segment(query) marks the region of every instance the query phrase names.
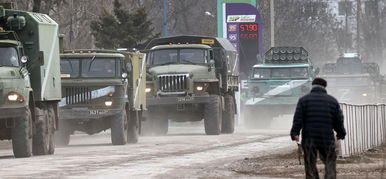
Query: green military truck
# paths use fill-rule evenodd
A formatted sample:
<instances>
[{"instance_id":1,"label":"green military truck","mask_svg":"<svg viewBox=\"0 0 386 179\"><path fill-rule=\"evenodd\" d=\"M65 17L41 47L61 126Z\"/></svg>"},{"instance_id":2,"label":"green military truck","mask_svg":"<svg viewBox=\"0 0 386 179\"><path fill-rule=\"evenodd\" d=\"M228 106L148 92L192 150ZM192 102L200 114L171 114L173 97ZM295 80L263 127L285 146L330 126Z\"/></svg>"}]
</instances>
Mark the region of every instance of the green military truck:
<instances>
[{"instance_id":1,"label":"green military truck","mask_svg":"<svg viewBox=\"0 0 386 179\"><path fill-rule=\"evenodd\" d=\"M146 126L144 123L144 132L162 135L168 133L168 123L169 119L177 122L194 121L200 121L204 118L205 130L206 134L211 135L217 135L221 133L233 133L234 131L236 106L235 101L235 92L238 91L238 56L236 50L227 39L210 37L196 36L176 36L172 37L153 39L146 47L148 71L147 86L146 88L148 109L146 117Z\"/></svg>"},{"instance_id":2,"label":"green military truck","mask_svg":"<svg viewBox=\"0 0 386 179\"><path fill-rule=\"evenodd\" d=\"M322 77L326 79L328 83L328 91L341 102L357 104L370 104L379 103L383 102L384 95L381 91L383 82L383 77L380 73L378 64L374 63L364 63L358 53L344 53L337 59L336 63L329 63L325 64L322 70Z\"/></svg>"},{"instance_id":3,"label":"green military truck","mask_svg":"<svg viewBox=\"0 0 386 179\"><path fill-rule=\"evenodd\" d=\"M100 132L104 130L111 129L111 139L113 145L123 145L127 143L136 143L138 140L142 111L146 109L146 96L145 92L146 82L146 69L145 55L138 52L132 52L109 50L74 50L72 51L65 51L61 55L62 99L59 104L60 126L56 136L58 144L63 145L69 144L71 134L75 131L81 131L91 135Z\"/></svg>"},{"instance_id":4,"label":"green military truck","mask_svg":"<svg viewBox=\"0 0 386 179\"><path fill-rule=\"evenodd\" d=\"M47 15L36 13L7 9L2 6L0 6L0 83L0 140L12 140L13 150L15 157L28 157L32 155L54 154L54 133L57 125L58 115L57 107L61 97L61 91L59 55L58 24Z\"/></svg>"},{"instance_id":5,"label":"green military truck","mask_svg":"<svg viewBox=\"0 0 386 179\"><path fill-rule=\"evenodd\" d=\"M308 52L303 47L273 47L265 53L263 64L254 65L247 81L248 92L244 110L244 122L246 127L251 128L266 128L270 127L273 118L280 115L288 114L292 114L299 98L310 91L312 81L319 70L318 69L314 69L308 56Z\"/></svg>"}]
</instances>

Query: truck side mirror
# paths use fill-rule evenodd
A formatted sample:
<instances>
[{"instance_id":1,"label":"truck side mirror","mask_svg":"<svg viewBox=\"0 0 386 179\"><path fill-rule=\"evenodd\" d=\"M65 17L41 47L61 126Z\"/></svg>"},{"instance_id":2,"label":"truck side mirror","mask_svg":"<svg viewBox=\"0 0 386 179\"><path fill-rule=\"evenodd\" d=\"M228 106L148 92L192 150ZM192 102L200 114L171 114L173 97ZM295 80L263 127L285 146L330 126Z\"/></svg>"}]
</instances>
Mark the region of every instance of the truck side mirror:
<instances>
[{"instance_id":1,"label":"truck side mirror","mask_svg":"<svg viewBox=\"0 0 386 179\"><path fill-rule=\"evenodd\" d=\"M21 59L22 64L25 65L27 63L28 59L26 56L22 56Z\"/></svg>"},{"instance_id":2,"label":"truck side mirror","mask_svg":"<svg viewBox=\"0 0 386 179\"><path fill-rule=\"evenodd\" d=\"M128 74L126 73L122 73L121 76L123 78L127 78Z\"/></svg>"},{"instance_id":3,"label":"truck side mirror","mask_svg":"<svg viewBox=\"0 0 386 179\"><path fill-rule=\"evenodd\" d=\"M210 66L214 66L215 64L215 62L212 58L209 62Z\"/></svg>"},{"instance_id":4,"label":"truck side mirror","mask_svg":"<svg viewBox=\"0 0 386 179\"><path fill-rule=\"evenodd\" d=\"M131 63L126 63L126 68L129 73L130 71L131 73L132 69Z\"/></svg>"},{"instance_id":5,"label":"truck side mirror","mask_svg":"<svg viewBox=\"0 0 386 179\"><path fill-rule=\"evenodd\" d=\"M215 62L212 58L209 62L209 66L208 71L212 71L210 70L215 67Z\"/></svg>"}]
</instances>

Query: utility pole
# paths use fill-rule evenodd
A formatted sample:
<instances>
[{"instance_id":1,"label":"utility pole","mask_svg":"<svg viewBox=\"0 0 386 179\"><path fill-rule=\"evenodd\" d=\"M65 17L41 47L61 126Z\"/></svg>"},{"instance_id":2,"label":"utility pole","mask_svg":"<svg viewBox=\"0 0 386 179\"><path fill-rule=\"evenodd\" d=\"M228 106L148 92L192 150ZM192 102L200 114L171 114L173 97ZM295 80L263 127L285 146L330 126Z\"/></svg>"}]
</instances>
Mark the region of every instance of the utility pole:
<instances>
[{"instance_id":1,"label":"utility pole","mask_svg":"<svg viewBox=\"0 0 386 179\"><path fill-rule=\"evenodd\" d=\"M375 38L375 42L376 46L375 53L376 51L375 55L374 60L382 58L383 54L383 45L381 41L380 21L379 10L379 0L374 0L375 6L374 12L375 28L375 34L374 32Z\"/></svg>"},{"instance_id":2,"label":"utility pole","mask_svg":"<svg viewBox=\"0 0 386 179\"><path fill-rule=\"evenodd\" d=\"M168 7L168 0L164 0L163 7L164 5L163 21L163 37L167 37L168 35L168 19L167 15Z\"/></svg>"},{"instance_id":3,"label":"utility pole","mask_svg":"<svg viewBox=\"0 0 386 179\"><path fill-rule=\"evenodd\" d=\"M274 28L275 24L275 21L274 16L275 18L274 5L274 0L270 0L270 25L271 31L270 36L271 34L270 40L271 38L271 47L274 47L275 45L275 39L274 32L275 26Z\"/></svg>"},{"instance_id":4,"label":"utility pole","mask_svg":"<svg viewBox=\"0 0 386 179\"><path fill-rule=\"evenodd\" d=\"M356 46L357 44L356 49L357 53L361 54L360 53L361 41L360 37L361 27L362 11L361 4L361 0L357 0L357 16L356 14L357 18L357 27L356 42Z\"/></svg>"}]
</instances>

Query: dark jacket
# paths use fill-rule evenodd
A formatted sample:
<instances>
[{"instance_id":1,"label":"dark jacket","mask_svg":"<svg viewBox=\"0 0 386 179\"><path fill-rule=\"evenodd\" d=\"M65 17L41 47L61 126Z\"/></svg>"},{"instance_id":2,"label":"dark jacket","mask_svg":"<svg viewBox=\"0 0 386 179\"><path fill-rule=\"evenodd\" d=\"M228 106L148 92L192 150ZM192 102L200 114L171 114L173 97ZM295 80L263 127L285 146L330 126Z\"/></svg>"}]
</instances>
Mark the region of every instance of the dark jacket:
<instances>
[{"instance_id":1,"label":"dark jacket","mask_svg":"<svg viewBox=\"0 0 386 179\"><path fill-rule=\"evenodd\" d=\"M296 109L293 121L293 125L290 133L292 140L294 136L298 136L302 129L302 143L324 147L330 146L335 144L334 129L337 134L337 138L344 139L346 132L344 126L343 119L343 115L338 102L335 98L327 94L326 89L319 87L314 87L309 94L306 95L299 99Z\"/></svg>"}]
</instances>

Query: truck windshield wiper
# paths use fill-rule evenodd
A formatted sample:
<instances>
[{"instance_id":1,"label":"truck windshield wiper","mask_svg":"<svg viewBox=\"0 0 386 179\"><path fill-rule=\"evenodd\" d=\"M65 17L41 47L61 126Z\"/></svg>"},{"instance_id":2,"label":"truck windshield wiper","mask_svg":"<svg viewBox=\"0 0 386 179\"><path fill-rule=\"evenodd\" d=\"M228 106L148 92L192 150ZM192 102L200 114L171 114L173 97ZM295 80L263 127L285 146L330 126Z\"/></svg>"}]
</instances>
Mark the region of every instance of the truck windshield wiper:
<instances>
[{"instance_id":1,"label":"truck windshield wiper","mask_svg":"<svg viewBox=\"0 0 386 179\"><path fill-rule=\"evenodd\" d=\"M188 60L182 60L182 59L179 61L184 62L188 62L190 64L197 64L193 62Z\"/></svg>"},{"instance_id":2,"label":"truck windshield wiper","mask_svg":"<svg viewBox=\"0 0 386 179\"><path fill-rule=\"evenodd\" d=\"M94 62L96 56L94 55L91 60L88 68L88 71L90 71L92 63Z\"/></svg>"},{"instance_id":3,"label":"truck windshield wiper","mask_svg":"<svg viewBox=\"0 0 386 179\"><path fill-rule=\"evenodd\" d=\"M161 65L159 66L163 65L176 64L176 62L166 62L168 63L158 64L156 65Z\"/></svg>"}]
</instances>

